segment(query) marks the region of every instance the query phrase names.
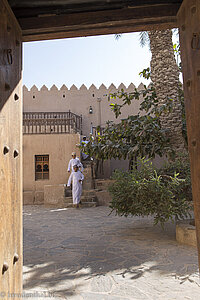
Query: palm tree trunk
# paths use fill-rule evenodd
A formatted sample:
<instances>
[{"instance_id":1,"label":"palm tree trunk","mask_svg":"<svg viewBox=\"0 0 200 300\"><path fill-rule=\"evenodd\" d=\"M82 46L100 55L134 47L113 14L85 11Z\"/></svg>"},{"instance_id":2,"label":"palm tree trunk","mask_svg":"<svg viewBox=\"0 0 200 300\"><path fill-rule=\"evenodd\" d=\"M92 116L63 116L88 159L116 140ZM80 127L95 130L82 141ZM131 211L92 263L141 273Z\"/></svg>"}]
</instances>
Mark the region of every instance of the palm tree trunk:
<instances>
[{"instance_id":1,"label":"palm tree trunk","mask_svg":"<svg viewBox=\"0 0 200 300\"><path fill-rule=\"evenodd\" d=\"M151 62L151 79L156 91L159 102L161 105L166 103L168 98L173 99L173 107L172 112L168 113L162 113L161 118L161 124L162 128L168 130L168 135L170 139L172 148L176 151L184 151L185 147L184 139L182 133L182 109L181 104L179 98L179 71L176 62L173 49L172 38L172 30L153 30L155 31L148 32L150 41L150 46L152 55Z\"/></svg>"}]
</instances>

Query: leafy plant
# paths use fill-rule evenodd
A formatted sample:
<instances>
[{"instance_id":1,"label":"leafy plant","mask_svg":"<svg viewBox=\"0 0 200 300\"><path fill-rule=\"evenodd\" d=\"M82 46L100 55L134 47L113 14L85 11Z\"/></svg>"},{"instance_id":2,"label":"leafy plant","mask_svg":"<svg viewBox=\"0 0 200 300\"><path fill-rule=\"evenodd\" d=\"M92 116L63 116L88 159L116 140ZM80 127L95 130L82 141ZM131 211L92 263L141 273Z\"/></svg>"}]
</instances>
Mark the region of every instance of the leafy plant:
<instances>
[{"instance_id":1,"label":"leafy plant","mask_svg":"<svg viewBox=\"0 0 200 300\"><path fill-rule=\"evenodd\" d=\"M188 201L192 201L192 189L191 180L190 163L188 154L186 152L184 153L179 153L174 161L167 162L167 163L158 170L159 174L162 175L167 174L168 176L172 176L176 173L180 179L184 179L181 186L181 191L177 190L178 193L182 192L183 194L182 196L186 198Z\"/></svg>"},{"instance_id":2,"label":"leafy plant","mask_svg":"<svg viewBox=\"0 0 200 300\"><path fill-rule=\"evenodd\" d=\"M182 219L188 216L191 208L183 192L185 185L185 179L181 179L177 173L175 173L171 176L167 174L159 174L149 161L141 158L138 163L138 168L133 169L131 172L125 172L118 170L113 174L114 183L109 187L109 191L112 196L112 200L110 206L111 209L121 216L154 216L154 225L160 223L163 228L165 222L169 220Z\"/></svg>"},{"instance_id":3,"label":"leafy plant","mask_svg":"<svg viewBox=\"0 0 200 300\"><path fill-rule=\"evenodd\" d=\"M167 136L167 130L161 128L159 116L163 111L170 112L172 105L171 98L167 103L159 106L154 87L151 85L148 87L144 86L144 89L139 91L136 89L131 93L126 93L123 89L119 92L110 95L109 101L121 99L123 104L111 103L111 107L117 119L121 113L121 108L126 105L131 105L132 100L139 101L141 96L143 96L143 100L140 104L140 109L138 114L130 116L118 123L108 122L106 127L101 134L101 128L97 128L98 133L96 137L91 137L89 143L84 147L84 151L90 156L99 160L104 160L113 158L116 159L124 159L128 158L129 160L139 156L143 157L154 158L156 154L160 156L167 154L172 155L173 151L170 147L170 142ZM149 70L144 71L145 75Z\"/></svg>"},{"instance_id":4,"label":"leafy plant","mask_svg":"<svg viewBox=\"0 0 200 300\"><path fill-rule=\"evenodd\" d=\"M128 116L119 123L108 122L106 127L102 133L102 128L97 128L97 137L91 137L90 141L84 149L87 154L98 160L117 159L127 159L132 160L139 156L141 157L154 158L157 154L161 157L165 155L171 158L175 156L175 154L171 147L167 129L161 127L160 117L163 112L166 114L172 112L174 100L169 98L167 100L165 104L160 104L157 97L154 86L151 83L148 87L144 84L144 89L140 90L136 89L129 93L123 90L110 94L108 99L111 103L110 105L117 119L121 114L121 109L126 105L130 105L134 101L140 101L140 106L139 111L136 115ZM185 115L184 98L183 92L180 85L179 94L179 100L182 106L182 132L187 145L187 135ZM148 80L150 77L150 68L146 68L139 74ZM120 99L120 105L118 102Z\"/></svg>"}]
</instances>

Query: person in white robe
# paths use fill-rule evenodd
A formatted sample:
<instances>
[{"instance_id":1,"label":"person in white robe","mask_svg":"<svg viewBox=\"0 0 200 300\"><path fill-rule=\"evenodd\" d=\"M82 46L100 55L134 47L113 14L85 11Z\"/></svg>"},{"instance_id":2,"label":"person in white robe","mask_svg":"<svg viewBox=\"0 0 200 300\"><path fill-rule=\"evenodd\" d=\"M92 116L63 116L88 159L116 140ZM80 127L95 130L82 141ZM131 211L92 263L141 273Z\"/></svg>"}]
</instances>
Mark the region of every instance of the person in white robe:
<instances>
[{"instance_id":1,"label":"person in white robe","mask_svg":"<svg viewBox=\"0 0 200 300\"><path fill-rule=\"evenodd\" d=\"M83 166L78 157L76 157L76 153L74 152L72 152L72 158L69 162L68 167L68 172L72 171L73 173L73 169L74 165L77 165L81 172L83 172Z\"/></svg>"},{"instance_id":2,"label":"person in white robe","mask_svg":"<svg viewBox=\"0 0 200 300\"><path fill-rule=\"evenodd\" d=\"M72 191L73 203L78 209L80 201L82 192L82 183L84 179L84 175L78 170L78 166L76 165L75 164L73 168L74 170L70 175L67 186L70 187L72 183Z\"/></svg>"},{"instance_id":3,"label":"person in white robe","mask_svg":"<svg viewBox=\"0 0 200 300\"><path fill-rule=\"evenodd\" d=\"M86 140L86 136L83 136L83 138L81 142L81 146L82 145L85 147L88 143L89 141ZM82 159L85 160L89 157L86 153L82 152L81 155L82 155Z\"/></svg>"}]
</instances>

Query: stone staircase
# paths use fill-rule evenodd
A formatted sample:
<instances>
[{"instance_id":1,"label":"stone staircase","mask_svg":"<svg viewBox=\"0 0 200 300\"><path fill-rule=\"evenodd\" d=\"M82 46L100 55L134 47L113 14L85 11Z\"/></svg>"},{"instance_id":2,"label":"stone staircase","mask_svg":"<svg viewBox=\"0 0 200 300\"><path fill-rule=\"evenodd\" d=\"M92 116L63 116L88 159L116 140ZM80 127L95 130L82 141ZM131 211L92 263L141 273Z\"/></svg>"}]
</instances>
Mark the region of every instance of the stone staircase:
<instances>
[{"instance_id":1,"label":"stone staircase","mask_svg":"<svg viewBox=\"0 0 200 300\"><path fill-rule=\"evenodd\" d=\"M81 198L81 207L96 207L97 205L97 199L95 194L95 190L83 190ZM71 189L65 187L65 196L63 200L65 207L73 207L72 193Z\"/></svg>"},{"instance_id":2,"label":"stone staircase","mask_svg":"<svg viewBox=\"0 0 200 300\"><path fill-rule=\"evenodd\" d=\"M111 200L111 196L107 190L109 185L112 184L113 180L107 179L93 179L92 175L91 162L84 162L84 168L83 175L84 173L83 189L81 199L81 207L95 207L98 205L104 205L108 206ZM72 192L70 188L62 184L58 185L44 185L44 205L47 207L62 208L66 208L73 207Z\"/></svg>"},{"instance_id":3,"label":"stone staircase","mask_svg":"<svg viewBox=\"0 0 200 300\"><path fill-rule=\"evenodd\" d=\"M44 205L47 207L66 208L73 207L72 192L70 188L62 184L58 185L45 185L44 188ZM85 208L86 207L94 207L98 205L98 203L96 195L96 190L94 190L94 182L92 178L92 173L91 166L90 162L84 162L84 168L83 175L84 173L83 189L81 199L81 207Z\"/></svg>"}]
</instances>

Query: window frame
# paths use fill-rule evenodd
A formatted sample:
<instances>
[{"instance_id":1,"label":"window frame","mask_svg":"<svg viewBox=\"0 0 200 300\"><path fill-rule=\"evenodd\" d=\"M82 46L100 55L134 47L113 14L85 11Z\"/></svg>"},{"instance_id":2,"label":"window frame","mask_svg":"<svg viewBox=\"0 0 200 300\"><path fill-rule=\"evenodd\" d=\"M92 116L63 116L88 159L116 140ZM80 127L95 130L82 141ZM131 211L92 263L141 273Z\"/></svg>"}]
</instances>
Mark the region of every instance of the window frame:
<instances>
[{"instance_id":1,"label":"window frame","mask_svg":"<svg viewBox=\"0 0 200 300\"><path fill-rule=\"evenodd\" d=\"M43 154L41 155L34 155L35 159L35 181L44 180L49 180L49 154ZM41 171L37 171L37 166L40 165L42 166ZM48 170L46 171L44 171L44 165L47 164L48 166ZM40 158L42 159L39 159Z\"/></svg>"}]
</instances>

